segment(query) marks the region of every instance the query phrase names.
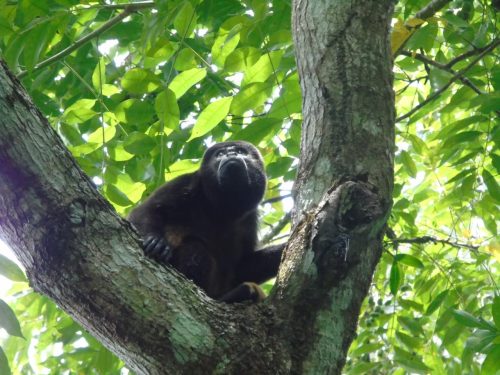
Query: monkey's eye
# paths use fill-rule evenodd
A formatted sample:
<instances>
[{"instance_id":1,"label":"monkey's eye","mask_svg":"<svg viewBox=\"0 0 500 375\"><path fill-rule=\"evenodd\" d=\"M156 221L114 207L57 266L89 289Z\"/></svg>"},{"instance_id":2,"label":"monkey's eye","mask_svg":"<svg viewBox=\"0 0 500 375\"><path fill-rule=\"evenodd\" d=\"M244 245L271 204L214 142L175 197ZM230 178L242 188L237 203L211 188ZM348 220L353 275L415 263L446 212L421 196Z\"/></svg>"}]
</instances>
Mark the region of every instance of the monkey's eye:
<instances>
[{"instance_id":1,"label":"monkey's eye","mask_svg":"<svg viewBox=\"0 0 500 375\"><path fill-rule=\"evenodd\" d=\"M242 149L238 149L236 150L237 154L245 155L246 153L246 151Z\"/></svg>"}]
</instances>

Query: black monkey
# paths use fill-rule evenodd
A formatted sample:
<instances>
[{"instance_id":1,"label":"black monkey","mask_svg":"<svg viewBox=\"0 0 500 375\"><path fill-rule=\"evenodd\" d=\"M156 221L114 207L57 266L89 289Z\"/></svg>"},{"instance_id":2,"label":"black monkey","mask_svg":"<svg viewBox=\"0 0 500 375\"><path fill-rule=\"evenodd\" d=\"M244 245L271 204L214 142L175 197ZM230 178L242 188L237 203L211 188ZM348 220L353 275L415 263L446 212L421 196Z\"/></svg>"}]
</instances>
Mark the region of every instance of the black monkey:
<instances>
[{"instance_id":1,"label":"black monkey","mask_svg":"<svg viewBox=\"0 0 500 375\"><path fill-rule=\"evenodd\" d=\"M276 276L284 245L273 246L257 251L257 207L265 192L266 180L262 158L258 150L247 142L238 141L215 144L206 151L200 169L193 173L182 175L167 183L154 192L147 200L132 211L129 218L144 237L144 250L146 255L160 262L173 266L205 291L210 297L227 302L237 302L247 300L259 301L265 296L257 284Z\"/></svg>"}]
</instances>

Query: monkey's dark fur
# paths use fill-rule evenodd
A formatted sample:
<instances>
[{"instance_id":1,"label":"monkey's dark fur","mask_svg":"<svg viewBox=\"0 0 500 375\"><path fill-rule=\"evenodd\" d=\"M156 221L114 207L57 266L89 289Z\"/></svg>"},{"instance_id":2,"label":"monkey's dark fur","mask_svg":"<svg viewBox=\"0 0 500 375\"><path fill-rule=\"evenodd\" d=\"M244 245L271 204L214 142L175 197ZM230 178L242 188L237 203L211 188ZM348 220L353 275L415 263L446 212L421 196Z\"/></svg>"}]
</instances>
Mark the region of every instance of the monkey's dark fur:
<instances>
[{"instance_id":1,"label":"monkey's dark fur","mask_svg":"<svg viewBox=\"0 0 500 375\"><path fill-rule=\"evenodd\" d=\"M147 200L132 211L129 218L144 237L144 248L145 254L165 264L170 264L204 290L210 297L227 302L237 302L247 300L259 301L264 297L263 293L256 283L260 283L276 275L280 261L283 246L279 245L256 251L257 241L257 207L264 194L266 182L262 158L258 150L250 143L238 141L219 143L209 148L204 155L200 169L193 173L182 175L160 187Z\"/></svg>"}]
</instances>

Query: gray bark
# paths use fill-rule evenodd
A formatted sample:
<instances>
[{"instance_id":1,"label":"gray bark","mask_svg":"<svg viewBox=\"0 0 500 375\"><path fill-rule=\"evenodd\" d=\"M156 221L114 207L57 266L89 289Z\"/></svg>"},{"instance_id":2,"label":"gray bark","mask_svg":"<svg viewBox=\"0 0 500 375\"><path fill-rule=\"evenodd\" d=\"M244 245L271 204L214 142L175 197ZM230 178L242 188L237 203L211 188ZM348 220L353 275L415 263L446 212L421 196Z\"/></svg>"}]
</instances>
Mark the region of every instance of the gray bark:
<instances>
[{"instance_id":1,"label":"gray bark","mask_svg":"<svg viewBox=\"0 0 500 375\"><path fill-rule=\"evenodd\" d=\"M287 248L273 293L265 302L257 305L227 305L212 301L176 272L142 257L137 235L126 221L118 216L79 168L60 140L4 64L0 64L0 236L8 242L25 268L34 289L50 297L139 374L209 373L238 374L339 374L355 331L360 305L367 292L380 252L384 226L391 205L393 134L394 122L390 50L388 40L392 1L295 1L293 19L298 65L304 97L304 118L301 163L296 188L295 228Z\"/></svg>"}]
</instances>

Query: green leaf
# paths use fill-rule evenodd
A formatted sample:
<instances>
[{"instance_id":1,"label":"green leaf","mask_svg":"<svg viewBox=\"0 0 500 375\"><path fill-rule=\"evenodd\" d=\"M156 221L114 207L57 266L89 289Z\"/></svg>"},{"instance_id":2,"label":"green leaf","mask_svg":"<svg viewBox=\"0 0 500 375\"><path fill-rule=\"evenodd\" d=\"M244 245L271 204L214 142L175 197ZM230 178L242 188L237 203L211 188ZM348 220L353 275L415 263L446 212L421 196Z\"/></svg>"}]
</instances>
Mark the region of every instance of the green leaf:
<instances>
[{"instance_id":1,"label":"green leaf","mask_svg":"<svg viewBox=\"0 0 500 375\"><path fill-rule=\"evenodd\" d=\"M419 335L423 336L424 334L424 330L423 332L421 321L415 318L411 318L406 316L398 316L397 320L405 329L411 332L415 336Z\"/></svg>"},{"instance_id":2,"label":"green leaf","mask_svg":"<svg viewBox=\"0 0 500 375\"><path fill-rule=\"evenodd\" d=\"M426 315L430 315L431 314L438 309L444 300L447 296L449 292L449 290L445 290L437 295L432 301L429 305L425 313Z\"/></svg>"},{"instance_id":3,"label":"green leaf","mask_svg":"<svg viewBox=\"0 0 500 375\"><path fill-rule=\"evenodd\" d=\"M359 362L354 366L350 368L349 369L347 373L350 375L364 374L371 373L378 373L371 371L381 366L381 364L377 362Z\"/></svg>"},{"instance_id":4,"label":"green leaf","mask_svg":"<svg viewBox=\"0 0 500 375\"><path fill-rule=\"evenodd\" d=\"M255 83L247 86L234 96L231 106L231 112L232 114L241 116L247 111L251 109L255 110L256 109L263 105L266 100L271 96L272 88L273 87L272 83Z\"/></svg>"},{"instance_id":5,"label":"green leaf","mask_svg":"<svg viewBox=\"0 0 500 375\"><path fill-rule=\"evenodd\" d=\"M493 300L492 309L492 313L493 319L498 330L500 330L500 296L495 296Z\"/></svg>"},{"instance_id":6,"label":"green leaf","mask_svg":"<svg viewBox=\"0 0 500 375\"><path fill-rule=\"evenodd\" d=\"M236 24L229 30L220 29L218 36L213 44L212 49L213 62L219 66L224 66L227 57L234 51L238 44L240 40L240 35L239 31L243 28L241 24Z\"/></svg>"},{"instance_id":7,"label":"green leaf","mask_svg":"<svg viewBox=\"0 0 500 375\"><path fill-rule=\"evenodd\" d=\"M229 111L233 97L226 97L225 98L221 98L209 104L200 114L194 126L190 137L188 141L194 139L203 135L207 133L220 123L227 115Z\"/></svg>"},{"instance_id":8,"label":"green leaf","mask_svg":"<svg viewBox=\"0 0 500 375\"><path fill-rule=\"evenodd\" d=\"M129 206L133 204L127 196L115 186L111 184L107 184L105 189L106 197L112 202L120 206L124 207Z\"/></svg>"},{"instance_id":9,"label":"green leaf","mask_svg":"<svg viewBox=\"0 0 500 375\"><path fill-rule=\"evenodd\" d=\"M118 120L122 123L127 123L131 125L142 125L149 124L153 118L154 112L153 107L150 102L142 100L136 99L127 99L118 104L115 108L113 112Z\"/></svg>"},{"instance_id":10,"label":"green leaf","mask_svg":"<svg viewBox=\"0 0 500 375\"><path fill-rule=\"evenodd\" d=\"M255 121L246 126L246 127L232 136L231 139L236 140L245 140L253 144L257 145L261 141L271 134L275 134L281 127L282 121L278 119L270 118L264 118Z\"/></svg>"},{"instance_id":11,"label":"green leaf","mask_svg":"<svg viewBox=\"0 0 500 375\"><path fill-rule=\"evenodd\" d=\"M457 147L461 145L459 143L470 142L477 140L482 134L482 132L478 131L466 131L454 135L448 138L445 142L443 146L443 148Z\"/></svg>"},{"instance_id":12,"label":"green leaf","mask_svg":"<svg viewBox=\"0 0 500 375\"><path fill-rule=\"evenodd\" d=\"M482 328L484 327L484 323L482 323L479 319L475 317L471 314L465 311L457 310L453 310L453 314L455 318L461 325L474 328Z\"/></svg>"},{"instance_id":13,"label":"green leaf","mask_svg":"<svg viewBox=\"0 0 500 375\"><path fill-rule=\"evenodd\" d=\"M97 93L100 93L103 85L106 83L106 64L104 60L104 58L100 58L98 63L92 75L92 82L93 86Z\"/></svg>"},{"instance_id":14,"label":"green leaf","mask_svg":"<svg viewBox=\"0 0 500 375\"><path fill-rule=\"evenodd\" d=\"M188 48L184 48L177 54L177 58L175 60L174 68L180 71L184 71L190 69L196 68L197 64L196 60L196 56L192 49Z\"/></svg>"},{"instance_id":15,"label":"green leaf","mask_svg":"<svg viewBox=\"0 0 500 375\"><path fill-rule=\"evenodd\" d=\"M25 276L23 271L21 270L17 264L8 258L1 254L0 255L0 275L1 275L13 281L18 282L26 282L27 280Z\"/></svg>"},{"instance_id":16,"label":"green leaf","mask_svg":"<svg viewBox=\"0 0 500 375\"><path fill-rule=\"evenodd\" d=\"M292 114L300 113L302 108L302 96L300 88L298 81L291 79L287 83L283 85L283 89L280 96L274 101L269 112L269 116L271 117L283 119L286 118L290 118Z\"/></svg>"},{"instance_id":17,"label":"green leaf","mask_svg":"<svg viewBox=\"0 0 500 375\"><path fill-rule=\"evenodd\" d=\"M94 143L101 144L106 143L112 139L113 139L116 133L116 127L114 126L107 126L103 129L99 128L89 135L88 139L88 143Z\"/></svg>"},{"instance_id":18,"label":"green leaf","mask_svg":"<svg viewBox=\"0 0 500 375\"><path fill-rule=\"evenodd\" d=\"M226 58L224 68L228 72L238 72L243 71L257 62L261 56L261 53L259 49L251 47L242 47L244 48L239 48L234 51Z\"/></svg>"},{"instance_id":19,"label":"green leaf","mask_svg":"<svg viewBox=\"0 0 500 375\"><path fill-rule=\"evenodd\" d=\"M370 344L365 344L360 346L354 350L350 351L350 356L357 357L367 353L371 353L376 351L382 348L384 344L376 343L368 343Z\"/></svg>"},{"instance_id":20,"label":"green leaf","mask_svg":"<svg viewBox=\"0 0 500 375\"><path fill-rule=\"evenodd\" d=\"M128 152L132 154L141 155L148 154L155 146L155 142L152 138L147 135L143 133L137 132L133 132L127 137L123 145L124 149Z\"/></svg>"},{"instance_id":21,"label":"green leaf","mask_svg":"<svg viewBox=\"0 0 500 375\"><path fill-rule=\"evenodd\" d=\"M178 99L184 95L190 88L205 78L207 73L205 68L195 68L193 69L187 70L181 73L174 78L169 85L168 88L173 91Z\"/></svg>"},{"instance_id":22,"label":"green leaf","mask_svg":"<svg viewBox=\"0 0 500 375\"><path fill-rule=\"evenodd\" d=\"M63 120L69 124L80 124L92 118L97 115L97 112L91 109L95 105L96 101L95 99L80 99L70 106L66 108L63 114Z\"/></svg>"},{"instance_id":23,"label":"green leaf","mask_svg":"<svg viewBox=\"0 0 500 375\"><path fill-rule=\"evenodd\" d=\"M181 38L185 38L190 36L193 32L195 28L197 21L195 10L189 1L186 0L175 18L174 22L174 26L178 33Z\"/></svg>"},{"instance_id":24,"label":"green leaf","mask_svg":"<svg viewBox=\"0 0 500 375\"><path fill-rule=\"evenodd\" d=\"M11 375L11 372L7 358L2 348L0 346L0 374Z\"/></svg>"},{"instance_id":25,"label":"green leaf","mask_svg":"<svg viewBox=\"0 0 500 375\"><path fill-rule=\"evenodd\" d=\"M394 258L397 262L404 264L411 267L420 268L424 268L423 264L419 259L414 256L407 254L396 254Z\"/></svg>"},{"instance_id":26,"label":"green leaf","mask_svg":"<svg viewBox=\"0 0 500 375\"><path fill-rule=\"evenodd\" d=\"M481 375L497 375L500 370L500 344L496 344L490 351L487 355L482 365L481 370Z\"/></svg>"},{"instance_id":27,"label":"green leaf","mask_svg":"<svg viewBox=\"0 0 500 375\"><path fill-rule=\"evenodd\" d=\"M158 94L155 100L155 110L160 121L166 127L170 129L175 129L178 127L180 118L180 112L175 93L171 89L166 89L159 94Z\"/></svg>"},{"instance_id":28,"label":"green leaf","mask_svg":"<svg viewBox=\"0 0 500 375\"><path fill-rule=\"evenodd\" d=\"M285 51L280 50L270 52L261 56L257 62L246 70L245 75L242 82L242 86L245 86L251 83L256 82L264 82L268 78L275 72L278 67L284 52Z\"/></svg>"},{"instance_id":29,"label":"green leaf","mask_svg":"<svg viewBox=\"0 0 500 375\"><path fill-rule=\"evenodd\" d=\"M484 169L482 174L482 178L484 182L487 187L488 191L492 197L496 200L500 202L500 187L497 182L495 178L485 169Z\"/></svg>"},{"instance_id":30,"label":"green leaf","mask_svg":"<svg viewBox=\"0 0 500 375\"><path fill-rule=\"evenodd\" d=\"M406 334L400 331L396 331L396 336L400 342L404 344L408 349L412 350L416 350L420 348L420 346L421 348L423 343L421 339Z\"/></svg>"},{"instance_id":31,"label":"green leaf","mask_svg":"<svg viewBox=\"0 0 500 375\"><path fill-rule=\"evenodd\" d=\"M432 369L424 364L422 360L418 356L408 352L398 347L394 347L395 351L394 361L399 364L405 368L411 373L427 374L432 373Z\"/></svg>"},{"instance_id":32,"label":"green leaf","mask_svg":"<svg viewBox=\"0 0 500 375\"><path fill-rule=\"evenodd\" d=\"M407 151L402 151L400 155L401 157L401 161L404 166L407 173L410 177L415 178L417 173L417 168L413 160L410 155Z\"/></svg>"},{"instance_id":33,"label":"green leaf","mask_svg":"<svg viewBox=\"0 0 500 375\"><path fill-rule=\"evenodd\" d=\"M133 94L138 95L144 94L155 91L161 84L160 79L151 72L147 70L139 68L135 68L127 71L122 78L121 83L123 88L129 92Z\"/></svg>"},{"instance_id":34,"label":"green leaf","mask_svg":"<svg viewBox=\"0 0 500 375\"><path fill-rule=\"evenodd\" d=\"M402 277L400 268L398 262L394 261L391 268L390 275L389 283L390 287L390 290L393 295L396 295L402 282Z\"/></svg>"},{"instance_id":35,"label":"green leaf","mask_svg":"<svg viewBox=\"0 0 500 375\"><path fill-rule=\"evenodd\" d=\"M415 32L409 39L405 47L411 50L416 50L421 48L427 51L431 50L434 45L438 31L438 26L434 23L432 24L428 24L422 27Z\"/></svg>"},{"instance_id":36,"label":"green leaf","mask_svg":"<svg viewBox=\"0 0 500 375\"><path fill-rule=\"evenodd\" d=\"M9 335L24 338L22 334L19 322L13 311L7 303L0 298L0 327L6 330Z\"/></svg>"},{"instance_id":37,"label":"green leaf","mask_svg":"<svg viewBox=\"0 0 500 375\"><path fill-rule=\"evenodd\" d=\"M181 159L172 164L168 167L168 171L165 176L165 180L170 180L180 175L181 175L193 172L199 169L200 163L194 160L185 159Z\"/></svg>"}]
</instances>

